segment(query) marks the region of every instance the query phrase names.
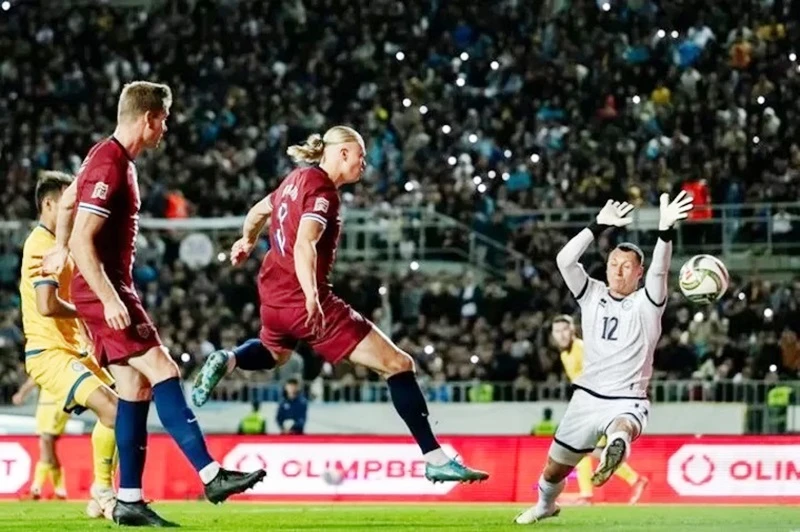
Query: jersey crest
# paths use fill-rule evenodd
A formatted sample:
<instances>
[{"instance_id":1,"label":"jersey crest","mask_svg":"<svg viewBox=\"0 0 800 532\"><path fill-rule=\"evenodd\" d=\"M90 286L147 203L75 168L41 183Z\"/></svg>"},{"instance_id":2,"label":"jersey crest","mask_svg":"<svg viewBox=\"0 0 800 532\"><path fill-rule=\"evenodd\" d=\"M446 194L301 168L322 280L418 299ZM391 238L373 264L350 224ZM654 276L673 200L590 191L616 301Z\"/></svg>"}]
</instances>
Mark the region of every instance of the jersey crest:
<instances>
[{"instance_id":1,"label":"jersey crest","mask_svg":"<svg viewBox=\"0 0 800 532\"><path fill-rule=\"evenodd\" d=\"M151 328L149 324L145 323L137 324L136 327L137 334L143 339L147 339L150 335Z\"/></svg>"}]
</instances>

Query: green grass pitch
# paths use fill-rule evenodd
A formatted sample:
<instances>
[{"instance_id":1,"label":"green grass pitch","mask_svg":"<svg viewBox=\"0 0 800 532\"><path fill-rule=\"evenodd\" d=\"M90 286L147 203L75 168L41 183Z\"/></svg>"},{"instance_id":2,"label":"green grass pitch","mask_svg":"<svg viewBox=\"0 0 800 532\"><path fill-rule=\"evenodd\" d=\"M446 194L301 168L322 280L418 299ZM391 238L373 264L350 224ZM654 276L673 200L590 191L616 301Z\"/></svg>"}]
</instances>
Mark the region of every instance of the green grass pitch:
<instances>
[{"instance_id":1,"label":"green grass pitch","mask_svg":"<svg viewBox=\"0 0 800 532\"><path fill-rule=\"evenodd\" d=\"M787 506L634 506L564 507L560 517L527 527L512 524L513 517L525 505L437 504L408 504L386 505L364 504L281 504L229 503L217 506L199 502L158 503L153 506L165 517L181 524L183 530L234 531L269 530L295 531L350 530L401 531L487 531L537 529L562 532L573 531L633 531L695 532L708 531L731 532L766 531L773 532L800 532L800 508ZM55 531L60 532L117 529L110 521L91 520L84 515L84 502L0 502L0 531Z\"/></svg>"}]
</instances>

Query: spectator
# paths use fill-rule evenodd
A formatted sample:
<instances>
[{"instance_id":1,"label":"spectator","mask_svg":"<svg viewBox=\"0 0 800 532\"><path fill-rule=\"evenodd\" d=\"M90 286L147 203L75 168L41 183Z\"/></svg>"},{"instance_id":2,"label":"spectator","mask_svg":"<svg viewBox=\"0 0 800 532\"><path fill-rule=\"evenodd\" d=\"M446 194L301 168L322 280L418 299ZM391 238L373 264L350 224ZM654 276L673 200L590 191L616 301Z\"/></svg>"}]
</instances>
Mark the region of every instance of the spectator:
<instances>
[{"instance_id":1,"label":"spectator","mask_svg":"<svg viewBox=\"0 0 800 532\"><path fill-rule=\"evenodd\" d=\"M252 411L245 416L240 422L237 433L241 435L251 435L266 434L267 430L266 421L260 412L260 404L256 401L252 401Z\"/></svg>"},{"instance_id":2,"label":"spectator","mask_svg":"<svg viewBox=\"0 0 800 532\"><path fill-rule=\"evenodd\" d=\"M550 436L554 435L557 427L557 425L552 419L553 414L552 409L548 407L543 409L543 418L531 429L531 435L540 436Z\"/></svg>"},{"instance_id":3,"label":"spectator","mask_svg":"<svg viewBox=\"0 0 800 532\"><path fill-rule=\"evenodd\" d=\"M281 430L281 434L303 434L307 418L308 405L306 399L299 388L299 383L297 379L289 379L284 386L284 398L279 402L276 418L277 423Z\"/></svg>"}]
</instances>

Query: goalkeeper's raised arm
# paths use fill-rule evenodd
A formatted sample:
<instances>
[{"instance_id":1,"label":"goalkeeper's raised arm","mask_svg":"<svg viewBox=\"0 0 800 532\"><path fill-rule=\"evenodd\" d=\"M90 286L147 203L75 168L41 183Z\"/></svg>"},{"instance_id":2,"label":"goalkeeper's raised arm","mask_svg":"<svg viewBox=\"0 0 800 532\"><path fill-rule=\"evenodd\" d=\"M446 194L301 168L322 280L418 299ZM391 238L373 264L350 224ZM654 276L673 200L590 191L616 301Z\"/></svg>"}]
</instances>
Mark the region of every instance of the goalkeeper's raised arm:
<instances>
[{"instance_id":1,"label":"goalkeeper's raised arm","mask_svg":"<svg viewBox=\"0 0 800 532\"><path fill-rule=\"evenodd\" d=\"M660 201L659 236L654 249L652 261L645 279L645 289L650 300L660 306L665 302L668 295L668 278L672 253L672 241L674 233L674 227L677 222L687 217L693 206L693 198L682 191L670 203L668 194L661 194Z\"/></svg>"},{"instance_id":2,"label":"goalkeeper's raised arm","mask_svg":"<svg viewBox=\"0 0 800 532\"><path fill-rule=\"evenodd\" d=\"M587 285L589 278L584 268L579 262L580 258L595 238L609 227L622 227L634 221L629 215L634 207L628 203L609 200L598 214L595 221L591 225L580 232L567 243L557 255L556 260L559 270L569 290L575 297L579 297Z\"/></svg>"}]
</instances>

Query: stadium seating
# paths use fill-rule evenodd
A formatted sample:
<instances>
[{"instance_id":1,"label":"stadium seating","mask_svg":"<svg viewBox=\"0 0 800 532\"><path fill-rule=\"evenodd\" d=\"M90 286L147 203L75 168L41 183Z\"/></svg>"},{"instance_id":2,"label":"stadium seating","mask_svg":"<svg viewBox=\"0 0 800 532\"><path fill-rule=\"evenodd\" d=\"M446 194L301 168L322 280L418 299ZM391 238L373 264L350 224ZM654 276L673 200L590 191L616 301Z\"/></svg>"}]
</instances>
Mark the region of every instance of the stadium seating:
<instances>
[{"instance_id":1,"label":"stadium seating","mask_svg":"<svg viewBox=\"0 0 800 532\"><path fill-rule=\"evenodd\" d=\"M0 16L0 220L29 220L35 217L32 189L38 169L76 169L90 144L113 129L117 92L128 79L151 78L170 83L176 95L165 148L138 161L145 215L159 217L240 215L289 169L286 146L335 122L349 123L366 134L370 167L364 181L344 194L350 209L385 205L431 207L530 259L524 267L510 268L501 255L487 258L498 268L508 268L508 278L480 284L469 301L461 297L470 278L414 272L387 277L359 265L340 271L336 289L369 317L391 329L396 342L419 358L421 369L434 381L552 382L562 379L557 354L549 347L546 325L554 313L575 310L551 264L568 232L534 221L535 210L596 206L611 196L653 206L660 192L688 188L710 205L797 200L800 169L797 124L800 84L799 1L727 2L727 8L652 1L620 1L554 0L530 6L518 0L491 2L400 2L355 0L342 10L324 10L325 0L282 2L226 2L172 0L151 12L108 5L36 12L23 4ZM773 366L780 375L796 376L800 368L797 310L800 284L776 284L756 277L738 280L715 314L697 316L676 297L668 309L663 343L655 360L659 378L763 378ZM231 346L258 331L253 262L236 275L219 263L194 272L178 258L179 235L146 233L137 273L142 292L175 356L188 352L187 374L211 348ZM0 301L5 322L0 333L0 385L17 382L13 372L21 346L13 309L17 242L6 238L0 254ZM721 227L691 233L698 246L717 246L740 217L758 209L730 207L726 225L702 224L722 210L698 210L698 228ZM800 210L788 205L766 217L782 229L749 233L750 243L768 235L789 243L797 241L792 219ZM369 377L344 367L323 373L329 381L359 381ZM465 235L454 231L432 235L452 245ZM309 359L295 366L310 377L319 370ZM384 301L377 292L381 284L390 288Z\"/></svg>"}]
</instances>

